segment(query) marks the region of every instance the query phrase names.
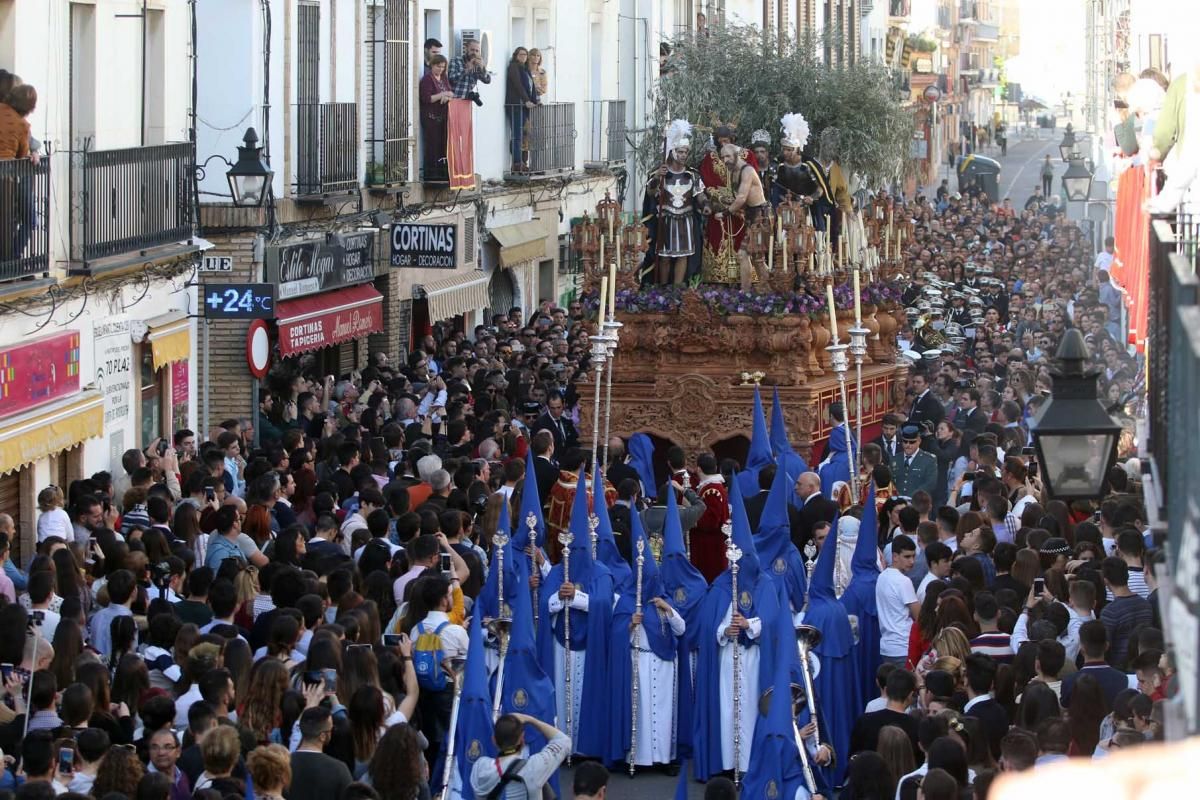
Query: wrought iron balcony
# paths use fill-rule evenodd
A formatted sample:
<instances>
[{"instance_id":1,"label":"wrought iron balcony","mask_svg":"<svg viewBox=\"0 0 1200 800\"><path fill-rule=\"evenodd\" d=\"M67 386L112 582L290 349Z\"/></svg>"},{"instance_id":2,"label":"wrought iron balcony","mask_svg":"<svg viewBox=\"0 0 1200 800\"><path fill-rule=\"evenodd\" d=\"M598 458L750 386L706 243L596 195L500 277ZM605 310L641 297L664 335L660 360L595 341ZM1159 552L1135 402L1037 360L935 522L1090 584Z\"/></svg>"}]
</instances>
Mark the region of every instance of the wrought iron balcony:
<instances>
[{"instance_id":1,"label":"wrought iron balcony","mask_svg":"<svg viewBox=\"0 0 1200 800\"><path fill-rule=\"evenodd\" d=\"M623 164L627 155L626 137L625 100L587 101L590 134L588 155L584 166L589 169L601 169Z\"/></svg>"},{"instance_id":2,"label":"wrought iron balcony","mask_svg":"<svg viewBox=\"0 0 1200 800\"><path fill-rule=\"evenodd\" d=\"M36 164L29 159L0 160L0 232L0 286L14 280L45 277L49 270L50 178L50 156L45 156Z\"/></svg>"},{"instance_id":3,"label":"wrought iron balcony","mask_svg":"<svg viewBox=\"0 0 1200 800\"><path fill-rule=\"evenodd\" d=\"M190 249L195 223L193 206L195 155L194 144L188 142L108 150L88 150L72 153L72 193L70 239L71 272L90 272L97 260L131 255L144 256L150 249L184 243Z\"/></svg>"},{"instance_id":4,"label":"wrought iron balcony","mask_svg":"<svg viewBox=\"0 0 1200 800\"><path fill-rule=\"evenodd\" d=\"M411 179L409 160L413 142L408 104L411 84L411 60L408 56L411 32L409 0L377 0L369 10L369 36L365 50L367 91L365 96L364 113L366 132L366 185L376 190L403 185Z\"/></svg>"},{"instance_id":5,"label":"wrought iron balcony","mask_svg":"<svg viewBox=\"0 0 1200 800\"><path fill-rule=\"evenodd\" d=\"M575 103L542 103L528 109L523 106L505 106L508 123L508 140L512 161L504 177L509 180L524 180L567 172L575 169ZM514 141L513 122L518 124L520 138Z\"/></svg>"},{"instance_id":6,"label":"wrought iron balcony","mask_svg":"<svg viewBox=\"0 0 1200 800\"><path fill-rule=\"evenodd\" d=\"M293 195L298 200L322 200L329 196L350 194L359 188L358 110L355 102L328 102L324 103L304 103L296 105L296 141L293 165Z\"/></svg>"}]
</instances>

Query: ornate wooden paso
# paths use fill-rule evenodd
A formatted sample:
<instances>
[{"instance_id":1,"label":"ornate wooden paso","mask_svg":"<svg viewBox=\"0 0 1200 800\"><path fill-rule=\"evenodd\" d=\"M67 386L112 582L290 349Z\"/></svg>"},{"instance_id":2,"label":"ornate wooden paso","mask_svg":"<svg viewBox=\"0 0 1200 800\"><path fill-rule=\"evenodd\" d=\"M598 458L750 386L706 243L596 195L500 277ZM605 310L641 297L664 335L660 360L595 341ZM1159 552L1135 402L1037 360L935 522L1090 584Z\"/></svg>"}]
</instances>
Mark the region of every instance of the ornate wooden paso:
<instances>
[{"instance_id":1,"label":"ornate wooden paso","mask_svg":"<svg viewBox=\"0 0 1200 800\"><path fill-rule=\"evenodd\" d=\"M837 399L837 382L831 372L812 374L810 357L815 339L828 343L829 334L820 323L798 314L779 316L720 315L705 305L698 293L686 293L681 307L673 313L617 313L622 326L620 348L613 362L611 433L623 436L643 430L683 446L691 457L737 435L751 436L753 382L743 381L742 373L761 373L762 388L778 386L794 448L808 458L813 444L827 438L831 427L827 407ZM894 355L882 362L864 367L864 426L871 426L902 401L907 366L896 365ZM591 431L591 406L583 402L580 430ZM879 311L878 315L895 340L891 315ZM876 351L894 352L894 343L882 342Z\"/></svg>"}]
</instances>

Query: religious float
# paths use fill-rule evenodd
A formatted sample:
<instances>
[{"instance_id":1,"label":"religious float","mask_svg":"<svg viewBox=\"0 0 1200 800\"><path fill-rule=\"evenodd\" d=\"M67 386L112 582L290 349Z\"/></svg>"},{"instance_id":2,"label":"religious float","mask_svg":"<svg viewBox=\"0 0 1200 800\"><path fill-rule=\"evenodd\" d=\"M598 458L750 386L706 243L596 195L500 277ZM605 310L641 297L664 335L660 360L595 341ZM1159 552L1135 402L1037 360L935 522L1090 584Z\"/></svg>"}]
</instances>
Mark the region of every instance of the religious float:
<instances>
[{"instance_id":1,"label":"religious float","mask_svg":"<svg viewBox=\"0 0 1200 800\"><path fill-rule=\"evenodd\" d=\"M648 232L642 220L622 213L617 202L607 197L572 227L572 244L582 265L582 293L596 323L588 382L580 385L581 435L590 443L640 431L685 448L691 460L706 450L743 459L751 432L754 387L777 387L794 449L811 464L832 429L829 405L843 402L857 437L873 438L881 418L902 402L909 362L897 355L897 332L906 322L899 295L904 243L911 240L913 225L891 197L880 195L853 217L835 246L824 232L813 229L808 211L799 203L780 203L773 220L763 218L746 230L747 249L758 275L750 292L724 282L702 280L683 285L657 285L644 282ZM724 267L724 275L736 274L736 268Z\"/></svg>"}]
</instances>

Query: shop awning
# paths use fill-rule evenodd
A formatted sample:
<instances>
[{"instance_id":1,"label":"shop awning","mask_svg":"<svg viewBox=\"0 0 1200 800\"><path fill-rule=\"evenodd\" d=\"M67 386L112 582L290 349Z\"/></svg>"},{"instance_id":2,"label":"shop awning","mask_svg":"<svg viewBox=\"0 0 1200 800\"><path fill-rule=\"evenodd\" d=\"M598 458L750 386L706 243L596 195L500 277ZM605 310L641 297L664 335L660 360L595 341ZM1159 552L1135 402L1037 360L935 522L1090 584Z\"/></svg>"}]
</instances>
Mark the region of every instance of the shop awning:
<instances>
[{"instance_id":1,"label":"shop awning","mask_svg":"<svg viewBox=\"0 0 1200 800\"><path fill-rule=\"evenodd\" d=\"M489 305L488 284L490 279L488 274L472 272L424 285L424 289L428 307L429 322L436 322L449 319L460 314L484 308Z\"/></svg>"},{"instance_id":2,"label":"shop awning","mask_svg":"<svg viewBox=\"0 0 1200 800\"><path fill-rule=\"evenodd\" d=\"M191 351L190 328L190 320L184 311L175 311L145 321L149 329L148 339L151 345L154 369L158 370L170 363L189 359Z\"/></svg>"},{"instance_id":3,"label":"shop awning","mask_svg":"<svg viewBox=\"0 0 1200 800\"><path fill-rule=\"evenodd\" d=\"M506 268L510 268L520 263L544 257L546 252L546 239L543 226L540 222L530 221L491 229L491 234L501 246L499 256L500 265Z\"/></svg>"},{"instance_id":4,"label":"shop awning","mask_svg":"<svg viewBox=\"0 0 1200 800\"><path fill-rule=\"evenodd\" d=\"M321 294L277 303L277 321L281 356L289 356L360 338L383 331L383 296L368 283Z\"/></svg>"},{"instance_id":5,"label":"shop awning","mask_svg":"<svg viewBox=\"0 0 1200 800\"><path fill-rule=\"evenodd\" d=\"M0 425L0 476L49 456L72 448L89 438L101 436L103 432L104 402L102 394L96 390L89 390L5 420Z\"/></svg>"}]
</instances>

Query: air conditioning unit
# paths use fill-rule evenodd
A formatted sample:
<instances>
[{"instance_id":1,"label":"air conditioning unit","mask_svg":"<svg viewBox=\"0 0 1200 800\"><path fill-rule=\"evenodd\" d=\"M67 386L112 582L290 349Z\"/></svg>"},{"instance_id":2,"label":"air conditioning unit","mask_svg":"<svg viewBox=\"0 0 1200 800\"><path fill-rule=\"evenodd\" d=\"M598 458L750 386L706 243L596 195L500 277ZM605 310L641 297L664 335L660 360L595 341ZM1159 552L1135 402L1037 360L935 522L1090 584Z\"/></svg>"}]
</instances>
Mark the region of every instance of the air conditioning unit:
<instances>
[{"instance_id":1,"label":"air conditioning unit","mask_svg":"<svg viewBox=\"0 0 1200 800\"><path fill-rule=\"evenodd\" d=\"M492 64L490 56L492 34L488 29L466 28L459 31L459 45L458 52L460 56L465 52L466 45L470 42L478 42L480 46L481 56L485 65L491 68Z\"/></svg>"}]
</instances>

